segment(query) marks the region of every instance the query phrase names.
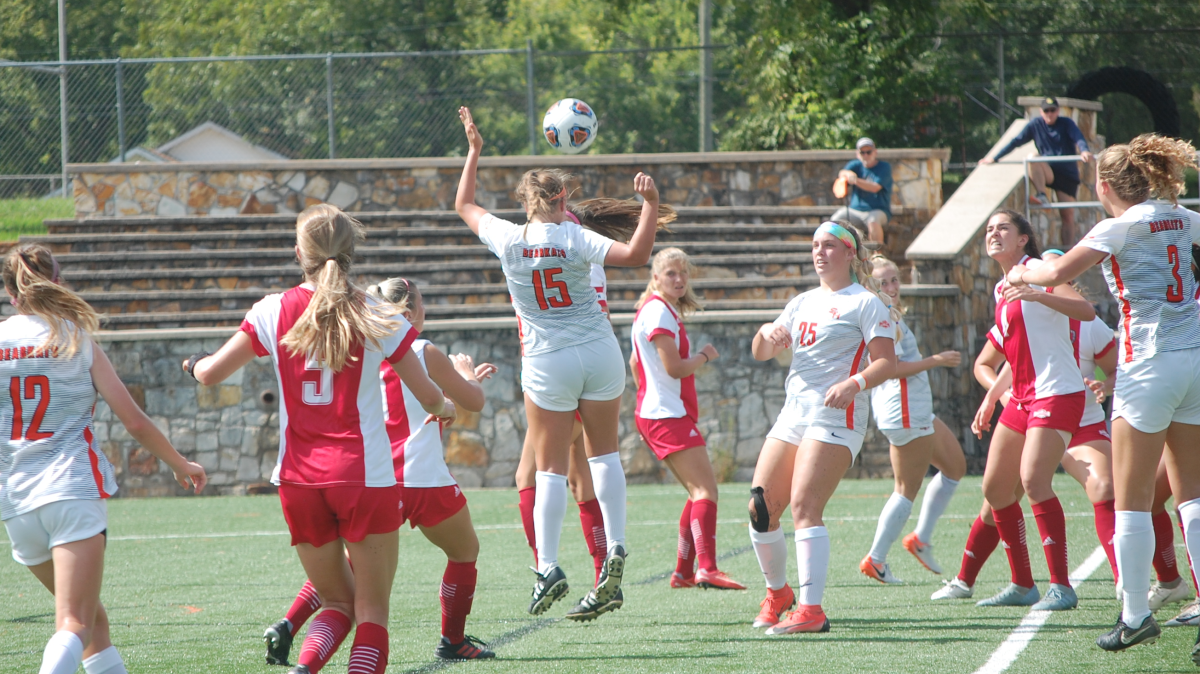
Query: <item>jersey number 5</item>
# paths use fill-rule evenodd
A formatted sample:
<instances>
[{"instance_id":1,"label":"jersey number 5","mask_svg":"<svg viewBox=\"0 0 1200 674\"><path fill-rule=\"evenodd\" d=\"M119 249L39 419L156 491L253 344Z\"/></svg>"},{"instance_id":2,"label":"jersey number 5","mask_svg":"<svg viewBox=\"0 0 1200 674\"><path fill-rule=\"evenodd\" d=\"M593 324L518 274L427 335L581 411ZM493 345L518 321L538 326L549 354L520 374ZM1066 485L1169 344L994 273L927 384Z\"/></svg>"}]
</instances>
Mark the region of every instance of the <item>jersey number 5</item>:
<instances>
[{"instance_id":1,"label":"jersey number 5","mask_svg":"<svg viewBox=\"0 0 1200 674\"><path fill-rule=\"evenodd\" d=\"M1175 283L1167 285L1166 296L1168 302L1177 303L1183 301L1184 297L1183 286L1183 281L1180 275L1180 268L1181 260L1177 246L1173 245L1167 245L1167 251L1168 263L1172 265L1172 273Z\"/></svg>"},{"instance_id":2,"label":"jersey number 5","mask_svg":"<svg viewBox=\"0 0 1200 674\"><path fill-rule=\"evenodd\" d=\"M333 371L317 361L309 361L305 363L305 372L314 371L319 372L319 381L303 381L302 386L302 399L305 404L314 406L327 405L333 403Z\"/></svg>"},{"instance_id":3,"label":"jersey number 5","mask_svg":"<svg viewBox=\"0 0 1200 674\"><path fill-rule=\"evenodd\" d=\"M552 268L544 270L534 270L532 280L536 298L541 310L571 306L572 301L565 282L554 278L554 276L562 272L562 268ZM546 297L546 289L557 289L560 297Z\"/></svg>"},{"instance_id":4,"label":"jersey number 5","mask_svg":"<svg viewBox=\"0 0 1200 674\"><path fill-rule=\"evenodd\" d=\"M20 377L12 377L10 381L10 394L13 407L13 416L11 436L11 440L15 441L20 440L35 441L51 437L53 433L40 432L40 425L43 420L50 401L50 387L48 378L43 375L34 375L25 378L23 386ZM28 427L23 430L23 411L22 400L36 400L37 402L33 417Z\"/></svg>"}]
</instances>

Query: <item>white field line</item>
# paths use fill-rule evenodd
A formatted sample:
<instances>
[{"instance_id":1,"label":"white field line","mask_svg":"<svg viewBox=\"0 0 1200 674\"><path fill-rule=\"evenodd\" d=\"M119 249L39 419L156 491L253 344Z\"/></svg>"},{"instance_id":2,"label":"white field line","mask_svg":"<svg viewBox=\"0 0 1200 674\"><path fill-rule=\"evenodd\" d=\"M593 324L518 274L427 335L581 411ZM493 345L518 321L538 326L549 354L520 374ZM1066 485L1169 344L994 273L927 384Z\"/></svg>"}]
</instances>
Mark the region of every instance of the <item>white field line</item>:
<instances>
[{"instance_id":1,"label":"white field line","mask_svg":"<svg viewBox=\"0 0 1200 674\"><path fill-rule=\"evenodd\" d=\"M1008 669L1034 638L1043 625L1051 615L1052 611L1030 610L1008 637L992 654L988 661L974 673L976 674L1000 674ZM1107 561L1103 548L1098 546L1091 554L1069 577L1073 587L1085 580Z\"/></svg>"}]
</instances>

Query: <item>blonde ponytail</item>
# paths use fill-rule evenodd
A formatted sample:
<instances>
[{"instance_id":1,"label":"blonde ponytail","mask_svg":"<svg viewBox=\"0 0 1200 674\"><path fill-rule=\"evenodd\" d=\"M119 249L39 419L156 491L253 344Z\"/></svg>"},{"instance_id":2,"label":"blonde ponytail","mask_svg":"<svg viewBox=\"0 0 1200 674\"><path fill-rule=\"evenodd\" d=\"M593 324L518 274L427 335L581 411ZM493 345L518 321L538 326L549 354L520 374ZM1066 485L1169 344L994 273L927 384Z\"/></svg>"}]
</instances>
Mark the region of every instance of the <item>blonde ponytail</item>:
<instances>
[{"instance_id":1,"label":"blonde ponytail","mask_svg":"<svg viewBox=\"0 0 1200 674\"><path fill-rule=\"evenodd\" d=\"M36 355L50 349L56 357L59 353L67 358L74 357L89 334L98 330L99 314L79 296L59 283L59 265L48 248L40 244L25 244L14 249L6 256L0 273L7 291L20 312L39 317L49 325L49 335L46 341L35 350Z\"/></svg>"},{"instance_id":2,"label":"blonde ponytail","mask_svg":"<svg viewBox=\"0 0 1200 674\"><path fill-rule=\"evenodd\" d=\"M584 200L568 205L567 210L577 218L580 225L611 239L624 242L629 241L637 227L641 214L642 204L634 199L618 199L607 197L598 197ZM668 224L677 219L677 213L673 207L661 203L658 208L657 221L658 230L669 232Z\"/></svg>"},{"instance_id":3,"label":"blonde ponytail","mask_svg":"<svg viewBox=\"0 0 1200 674\"><path fill-rule=\"evenodd\" d=\"M1101 180L1109 185L1121 200L1131 203L1140 203L1152 197L1177 203L1178 196L1185 192L1184 170L1188 168L1196 168L1195 149L1189 142L1153 134L1143 134L1136 137L1127 144L1120 144L1109 147L1101 155L1098 162L1098 174Z\"/></svg>"},{"instance_id":4,"label":"blonde ponytail","mask_svg":"<svg viewBox=\"0 0 1200 674\"><path fill-rule=\"evenodd\" d=\"M396 326L390 317L397 313L395 309L369 305L365 293L351 283L349 274L357 242L364 238L360 223L336 207L326 204L318 204L300 212L297 222L297 242L300 264L307 280L316 286L310 304L280 342L294 355L300 355L321 362L335 372L342 370L352 358L351 352L357 345L368 343L379 349L381 340L394 332Z\"/></svg>"},{"instance_id":5,"label":"blonde ponytail","mask_svg":"<svg viewBox=\"0 0 1200 674\"><path fill-rule=\"evenodd\" d=\"M652 262L652 272L646 288L635 305L635 309L639 309L656 293L662 295L662 291L657 286L654 280L654 275L664 272L668 265L675 263L682 265L689 277L689 281L685 293L678 301L677 305L681 315L686 315L703 308L702 303L695 293L691 283L691 278L695 273L695 269L686 253L679 248L672 247L661 250L654 255Z\"/></svg>"}]
</instances>

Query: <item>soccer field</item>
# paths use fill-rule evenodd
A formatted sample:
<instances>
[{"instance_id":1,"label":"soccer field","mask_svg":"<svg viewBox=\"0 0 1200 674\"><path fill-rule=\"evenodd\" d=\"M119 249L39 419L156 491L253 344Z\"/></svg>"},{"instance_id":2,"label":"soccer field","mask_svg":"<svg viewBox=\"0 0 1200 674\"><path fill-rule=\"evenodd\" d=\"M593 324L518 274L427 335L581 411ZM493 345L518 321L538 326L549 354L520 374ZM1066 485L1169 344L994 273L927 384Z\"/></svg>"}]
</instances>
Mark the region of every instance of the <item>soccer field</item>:
<instances>
[{"instance_id":1,"label":"soccer field","mask_svg":"<svg viewBox=\"0 0 1200 674\"><path fill-rule=\"evenodd\" d=\"M897 544L889 560L904 586L882 586L860 575L856 566L871 544L877 515L891 490L891 480L850 480L843 483L826 511L834 551L824 606L833 626L829 634L769 637L750 627L764 593L761 576L749 545L745 515L747 484L723 484L718 542L722 569L752 588L744 592L668 588L667 578L674 567L677 521L685 493L677 486L634 486L629 489L629 549L624 608L586 625L560 619L593 579L573 505L564 532L562 564L573 587L567 598L539 619L525 613L533 580L514 490L472 490L467 494L481 541L478 588L467 632L493 644L498 660L465 664L436 663L433 653L440 623L438 593L445 556L415 531L401 531L400 563L392 599L390 672L431 671L448 667L500 672L715 672L770 671L970 673L980 669L1020 623L1026 609L979 609L970 601L934 604L928 597L941 583ZM132 672L284 673L284 668L264 665L263 629L284 614L305 577L289 544L277 496L184 499L113 500L109 506L110 532L103 597L113 624L113 638ZM1007 672L1195 672L1188 656L1196 634L1192 628L1168 628L1157 644L1114 655L1096 648L1092 640L1111 625L1118 611L1106 561L1079 588L1079 609L1051 615ZM0 672L36 672L44 644L53 631L53 600L28 572L10 559L0 564ZM966 478L937 531L936 551L949 576L956 570L969 526L981 502L980 478ZM1075 482L1060 474L1055 482L1066 511L1073 572L1098 548L1090 505ZM1007 582L1008 570L1000 548L981 573L975 598L988 597ZM1033 519L1028 519L1035 575L1043 592L1049 585ZM325 671L345 672L349 639ZM1160 611L1160 622L1175 615L1175 604ZM789 579L795 584L795 556L789 558Z\"/></svg>"}]
</instances>

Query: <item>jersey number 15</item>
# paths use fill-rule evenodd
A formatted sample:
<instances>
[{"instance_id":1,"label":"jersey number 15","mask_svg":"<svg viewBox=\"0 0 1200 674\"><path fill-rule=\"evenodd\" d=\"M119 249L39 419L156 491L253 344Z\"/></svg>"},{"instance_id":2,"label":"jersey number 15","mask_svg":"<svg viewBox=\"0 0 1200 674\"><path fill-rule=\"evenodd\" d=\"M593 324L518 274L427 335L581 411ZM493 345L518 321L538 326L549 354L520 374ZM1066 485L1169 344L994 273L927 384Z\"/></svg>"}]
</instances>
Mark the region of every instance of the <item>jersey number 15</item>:
<instances>
[{"instance_id":1,"label":"jersey number 15","mask_svg":"<svg viewBox=\"0 0 1200 674\"><path fill-rule=\"evenodd\" d=\"M563 271L560 267L541 270L534 270L532 279L535 295L540 309L544 311L553 308L560 308L573 305L565 282L554 278ZM547 297L546 289L558 289L559 297Z\"/></svg>"},{"instance_id":2,"label":"jersey number 15","mask_svg":"<svg viewBox=\"0 0 1200 674\"><path fill-rule=\"evenodd\" d=\"M11 435L11 440L15 441L19 440L34 441L51 437L54 434L40 431L40 426L46 413L50 400L50 386L48 377L41 375L33 375L25 378L23 385L20 377L12 377L10 381L10 395L13 408L13 417ZM33 416L28 426L23 429L23 411L22 400L37 400Z\"/></svg>"}]
</instances>

